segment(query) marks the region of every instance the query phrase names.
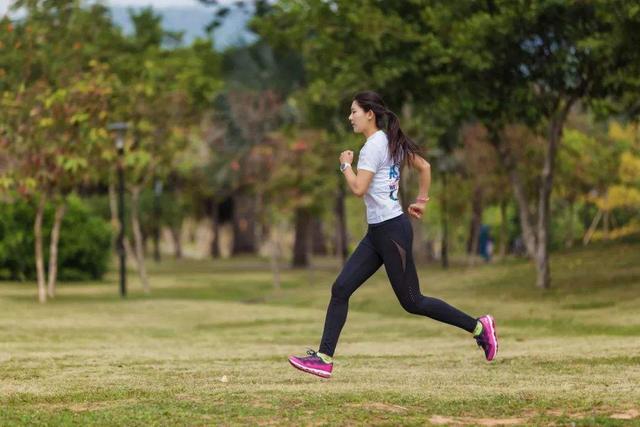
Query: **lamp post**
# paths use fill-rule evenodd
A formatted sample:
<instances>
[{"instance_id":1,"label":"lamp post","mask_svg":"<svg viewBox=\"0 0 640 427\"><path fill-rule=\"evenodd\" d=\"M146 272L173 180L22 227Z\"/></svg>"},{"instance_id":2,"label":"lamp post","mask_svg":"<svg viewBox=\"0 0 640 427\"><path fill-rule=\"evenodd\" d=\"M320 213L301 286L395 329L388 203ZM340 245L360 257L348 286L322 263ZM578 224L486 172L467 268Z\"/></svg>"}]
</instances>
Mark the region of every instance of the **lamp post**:
<instances>
[{"instance_id":1,"label":"lamp post","mask_svg":"<svg viewBox=\"0 0 640 427\"><path fill-rule=\"evenodd\" d=\"M108 129L115 132L116 136L115 142L118 155L117 169L118 173L118 214L120 226L117 242L117 251L119 256L120 272L120 286L119 288L121 297L126 297L126 256L124 244L125 228L125 215L124 194L125 190L124 179L124 138L129 125L123 122L118 122L108 125Z\"/></svg>"}]
</instances>

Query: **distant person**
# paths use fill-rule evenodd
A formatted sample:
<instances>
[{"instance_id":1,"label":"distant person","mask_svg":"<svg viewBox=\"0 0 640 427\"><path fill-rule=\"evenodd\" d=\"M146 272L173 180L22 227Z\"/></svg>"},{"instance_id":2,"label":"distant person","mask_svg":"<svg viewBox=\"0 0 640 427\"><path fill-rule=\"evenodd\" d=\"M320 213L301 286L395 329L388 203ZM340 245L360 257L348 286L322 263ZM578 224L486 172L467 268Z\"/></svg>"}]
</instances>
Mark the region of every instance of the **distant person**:
<instances>
[{"instance_id":1,"label":"distant person","mask_svg":"<svg viewBox=\"0 0 640 427\"><path fill-rule=\"evenodd\" d=\"M480 229L478 247L478 252L483 259L487 262L491 261L491 257L493 246L492 247L493 242L491 237L490 232L489 226L483 224Z\"/></svg>"},{"instance_id":2,"label":"distant person","mask_svg":"<svg viewBox=\"0 0 640 427\"><path fill-rule=\"evenodd\" d=\"M394 291L403 308L410 313L425 316L463 329L472 334L483 351L488 361L494 360L498 347L494 319L490 315L474 318L438 299L422 295L412 253L413 232L409 217L403 213L398 197L401 164L405 162L420 173L418 197L408 208L408 214L420 220L425 210L431 181L430 164L421 157L418 146L401 131L397 116L386 107L381 97L375 92L368 91L357 94L352 101L349 119L354 131L365 135L366 141L359 154L357 173L352 169L353 151L343 151L340 156L340 167L352 192L359 197L364 197L368 224L368 231L349 259L333 284L319 351L307 350L307 356L289 356L289 362L300 370L326 378L332 374L334 352L347 316L349 298L383 263Z\"/></svg>"}]
</instances>

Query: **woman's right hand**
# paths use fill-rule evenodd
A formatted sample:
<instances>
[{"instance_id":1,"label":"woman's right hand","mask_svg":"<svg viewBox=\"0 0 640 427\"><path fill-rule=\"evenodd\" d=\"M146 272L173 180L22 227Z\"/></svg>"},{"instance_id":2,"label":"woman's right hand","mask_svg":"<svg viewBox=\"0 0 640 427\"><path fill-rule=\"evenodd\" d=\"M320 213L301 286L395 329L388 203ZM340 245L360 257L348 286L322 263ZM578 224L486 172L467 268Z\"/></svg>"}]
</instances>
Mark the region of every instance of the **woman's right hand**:
<instances>
[{"instance_id":1,"label":"woman's right hand","mask_svg":"<svg viewBox=\"0 0 640 427\"><path fill-rule=\"evenodd\" d=\"M426 202L418 202L411 204L408 209L408 211L409 215L417 219L421 219L426 207Z\"/></svg>"}]
</instances>

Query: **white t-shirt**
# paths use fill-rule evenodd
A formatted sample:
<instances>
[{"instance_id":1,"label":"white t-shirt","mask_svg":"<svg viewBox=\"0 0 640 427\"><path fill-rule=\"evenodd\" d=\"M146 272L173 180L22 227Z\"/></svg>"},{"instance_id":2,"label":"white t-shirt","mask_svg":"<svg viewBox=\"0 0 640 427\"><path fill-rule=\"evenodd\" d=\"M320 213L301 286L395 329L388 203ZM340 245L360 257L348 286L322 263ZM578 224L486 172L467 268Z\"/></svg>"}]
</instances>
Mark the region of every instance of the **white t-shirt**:
<instances>
[{"instance_id":1,"label":"white t-shirt","mask_svg":"<svg viewBox=\"0 0 640 427\"><path fill-rule=\"evenodd\" d=\"M367 223L373 224L397 217L403 213L398 195L400 180L400 164L394 164L390 157L388 139L385 132L378 130L367 139L360 152L357 166L358 170L366 170L374 173L372 181L364 198L367 214Z\"/></svg>"}]
</instances>

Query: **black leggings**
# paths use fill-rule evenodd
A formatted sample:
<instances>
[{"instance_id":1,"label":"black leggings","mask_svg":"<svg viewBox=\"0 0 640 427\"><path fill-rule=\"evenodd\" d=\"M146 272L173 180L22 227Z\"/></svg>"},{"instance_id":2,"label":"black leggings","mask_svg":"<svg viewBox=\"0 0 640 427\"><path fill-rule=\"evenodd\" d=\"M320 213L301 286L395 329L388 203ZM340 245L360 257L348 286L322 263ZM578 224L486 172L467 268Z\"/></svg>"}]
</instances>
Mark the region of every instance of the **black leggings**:
<instances>
[{"instance_id":1,"label":"black leggings","mask_svg":"<svg viewBox=\"0 0 640 427\"><path fill-rule=\"evenodd\" d=\"M413 230L408 217L404 214L395 218L376 224L370 224L367 233L349 259L333 285L325 322L324 330L319 351L332 357L340 334L346 320L349 298L383 263L394 291L403 308L410 313L429 317L442 322L459 327L469 332L473 332L477 321L472 317L438 299L421 295L419 282L412 254Z\"/></svg>"}]
</instances>

